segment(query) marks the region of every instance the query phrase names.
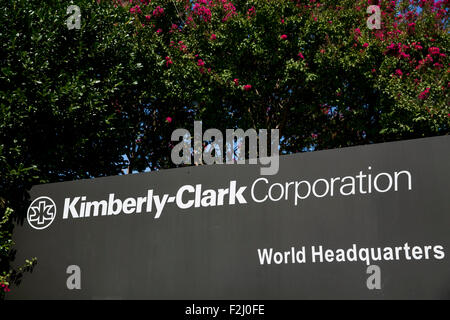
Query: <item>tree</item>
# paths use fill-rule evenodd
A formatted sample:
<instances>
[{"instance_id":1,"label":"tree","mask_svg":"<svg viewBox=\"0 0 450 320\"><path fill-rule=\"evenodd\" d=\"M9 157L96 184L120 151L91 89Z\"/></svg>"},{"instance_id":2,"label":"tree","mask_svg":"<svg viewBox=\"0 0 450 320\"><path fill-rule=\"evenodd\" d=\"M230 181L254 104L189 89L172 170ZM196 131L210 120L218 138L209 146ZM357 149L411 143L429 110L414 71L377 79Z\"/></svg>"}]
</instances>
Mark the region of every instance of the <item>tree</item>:
<instances>
[{"instance_id":1,"label":"tree","mask_svg":"<svg viewBox=\"0 0 450 320\"><path fill-rule=\"evenodd\" d=\"M57 1L18 0L0 3L1 22L5 27L0 33L0 196L19 216L27 206L27 190L34 184L120 174L127 168L131 172L173 167L170 159L172 130L180 127L192 130L194 120L202 120L204 128L280 129L282 154L445 134L449 134L450 118L449 96L448 21L449 2L445 0L393 1L331 0L327 1L305 0L157 0L109 1L79 0L68 3ZM67 7L71 4L79 5L81 12L81 29L67 28ZM381 29L368 28L368 5L378 5L381 9ZM2 257L2 270L9 267L9 260Z\"/></svg>"}]
</instances>

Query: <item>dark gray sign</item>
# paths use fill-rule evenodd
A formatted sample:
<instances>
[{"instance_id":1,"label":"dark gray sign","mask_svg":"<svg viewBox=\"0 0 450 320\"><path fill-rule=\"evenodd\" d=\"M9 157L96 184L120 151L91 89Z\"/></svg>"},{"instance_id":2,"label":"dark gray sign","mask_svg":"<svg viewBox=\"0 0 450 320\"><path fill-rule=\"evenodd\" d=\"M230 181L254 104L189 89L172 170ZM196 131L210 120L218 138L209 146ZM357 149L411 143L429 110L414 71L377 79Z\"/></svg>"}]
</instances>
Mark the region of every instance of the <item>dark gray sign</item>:
<instances>
[{"instance_id":1,"label":"dark gray sign","mask_svg":"<svg viewBox=\"0 0 450 320\"><path fill-rule=\"evenodd\" d=\"M110 299L337 299L450 298L450 136L438 137L284 156L280 157L280 170L276 176L260 176L259 165L221 165L192 167L155 172L35 186L31 192L31 202L24 224L16 227L14 237L18 251L16 261L19 265L25 258L38 257L38 262L32 274L25 274L23 283L10 293L10 298Z\"/></svg>"}]
</instances>

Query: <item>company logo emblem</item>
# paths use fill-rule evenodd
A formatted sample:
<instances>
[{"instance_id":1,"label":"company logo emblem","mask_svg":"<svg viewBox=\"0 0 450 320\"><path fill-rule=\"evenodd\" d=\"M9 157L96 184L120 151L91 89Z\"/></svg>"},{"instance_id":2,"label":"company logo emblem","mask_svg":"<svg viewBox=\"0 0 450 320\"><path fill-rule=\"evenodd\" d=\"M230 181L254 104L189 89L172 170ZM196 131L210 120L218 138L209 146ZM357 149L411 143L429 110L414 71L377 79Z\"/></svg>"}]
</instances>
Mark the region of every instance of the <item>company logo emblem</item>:
<instances>
[{"instance_id":1,"label":"company logo emblem","mask_svg":"<svg viewBox=\"0 0 450 320\"><path fill-rule=\"evenodd\" d=\"M33 229L41 230L47 228L54 221L56 214L56 206L53 200L47 197L43 196L34 200L28 208L27 217L28 222Z\"/></svg>"}]
</instances>

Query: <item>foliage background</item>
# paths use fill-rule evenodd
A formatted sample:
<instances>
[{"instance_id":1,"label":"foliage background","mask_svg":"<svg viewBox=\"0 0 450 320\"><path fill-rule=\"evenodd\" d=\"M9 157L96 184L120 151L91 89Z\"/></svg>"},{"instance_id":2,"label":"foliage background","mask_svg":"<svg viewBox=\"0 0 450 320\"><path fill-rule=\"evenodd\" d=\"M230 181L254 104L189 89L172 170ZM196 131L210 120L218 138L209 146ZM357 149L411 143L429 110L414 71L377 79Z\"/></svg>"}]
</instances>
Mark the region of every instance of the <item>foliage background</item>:
<instances>
[{"instance_id":1,"label":"foliage background","mask_svg":"<svg viewBox=\"0 0 450 320\"><path fill-rule=\"evenodd\" d=\"M1 223L0 282L10 284L14 251L11 244L11 211L20 222L28 205L27 192L33 184L104 176L170 167L171 133L176 127L193 131L193 120L203 120L203 128L252 128L281 129L281 153L298 152L448 134L450 125L448 35L449 0L374 1L348 0L333 1L297 0L209 0L95 1L91 0L59 1L16 0L0 2L0 173ZM382 29L370 30L366 24L369 15L365 9L372 4L379 5L382 11ZM66 9L72 3L81 8L81 30L68 30Z\"/></svg>"}]
</instances>

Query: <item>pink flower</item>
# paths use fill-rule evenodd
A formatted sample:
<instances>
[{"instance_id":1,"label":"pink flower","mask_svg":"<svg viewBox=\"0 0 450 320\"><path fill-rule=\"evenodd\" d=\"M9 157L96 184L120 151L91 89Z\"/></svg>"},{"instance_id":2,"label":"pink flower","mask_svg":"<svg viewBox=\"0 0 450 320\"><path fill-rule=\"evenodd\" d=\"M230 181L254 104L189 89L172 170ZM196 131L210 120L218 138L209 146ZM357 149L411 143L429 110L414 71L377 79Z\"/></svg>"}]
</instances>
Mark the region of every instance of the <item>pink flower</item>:
<instances>
[{"instance_id":1,"label":"pink flower","mask_svg":"<svg viewBox=\"0 0 450 320\"><path fill-rule=\"evenodd\" d=\"M165 57L166 63L166 67L169 67L169 65L173 64L173 63L170 57L168 56Z\"/></svg>"},{"instance_id":2,"label":"pink flower","mask_svg":"<svg viewBox=\"0 0 450 320\"><path fill-rule=\"evenodd\" d=\"M216 35L214 34L212 34L210 38L212 40L216 40Z\"/></svg>"},{"instance_id":3,"label":"pink flower","mask_svg":"<svg viewBox=\"0 0 450 320\"><path fill-rule=\"evenodd\" d=\"M164 14L164 9L162 7L158 6L157 6L153 12L153 16L158 17Z\"/></svg>"},{"instance_id":4,"label":"pink flower","mask_svg":"<svg viewBox=\"0 0 450 320\"><path fill-rule=\"evenodd\" d=\"M255 8L253 5L250 9L249 8L247 14L248 16L249 19L252 15L253 17L255 13Z\"/></svg>"},{"instance_id":5,"label":"pink flower","mask_svg":"<svg viewBox=\"0 0 450 320\"><path fill-rule=\"evenodd\" d=\"M305 59L304 56L300 51L298 54L298 55L301 60L304 60Z\"/></svg>"},{"instance_id":6,"label":"pink flower","mask_svg":"<svg viewBox=\"0 0 450 320\"><path fill-rule=\"evenodd\" d=\"M205 64L205 62L201 59L200 58L197 62L197 65L203 67Z\"/></svg>"},{"instance_id":7,"label":"pink flower","mask_svg":"<svg viewBox=\"0 0 450 320\"><path fill-rule=\"evenodd\" d=\"M389 50L394 50L398 47L393 43L392 43L386 48Z\"/></svg>"},{"instance_id":8,"label":"pink flower","mask_svg":"<svg viewBox=\"0 0 450 320\"><path fill-rule=\"evenodd\" d=\"M206 2L205 2L201 4L199 3L195 3L192 9L192 10L196 16L200 17L203 21L208 22L211 20L212 15L211 11L208 7L204 6L206 5Z\"/></svg>"},{"instance_id":9,"label":"pink flower","mask_svg":"<svg viewBox=\"0 0 450 320\"><path fill-rule=\"evenodd\" d=\"M134 7L131 7L129 11L134 14L137 13L141 13L141 10L139 5L135 5Z\"/></svg>"},{"instance_id":10,"label":"pink flower","mask_svg":"<svg viewBox=\"0 0 450 320\"><path fill-rule=\"evenodd\" d=\"M171 123L172 122L172 118L169 116L170 117L166 117L166 119L165 119L167 123Z\"/></svg>"},{"instance_id":11,"label":"pink flower","mask_svg":"<svg viewBox=\"0 0 450 320\"><path fill-rule=\"evenodd\" d=\"M396 69L395 74L400 77L404 74L403 73L401 69Z\"/></svg>"},{"instance_id":12,"label":"pink flower","mask_svg":"<svg viewBox=\"0 0 450 320\"><path fill-rule=\"evenodd\" d=\"M363 47L366 48L370 45L366 42L366 43L363 44Z\"/></svg>"},{"instance_id":13,"label":"pink flower","mask_svg":"<svg viewBox=\"0 0 450 320\"><path fill-rule=\"evenodd\" d=\"M283 40L286 40L287 39L287 35L285 34L284 34L279 37Z\"/></svg>"},{"instance_id":14,"label":"pink flower","mask_svg":"<svg viewBox=\"0 0 450 320\"><path fill-rule=\"evenodd\" d=\"M246 85L243 86L243 87L245 91L250 91L252 88L252 86L248 84Z\"/></svg>"},{"instance_id":15,"label":"pink flower","mask_svg":"<svg viewBox=\"0 0 450 320\"><path fill-rule=\"evenodd\" d=\"M405 52L402 51L400 54L400 56L406 59L409 59L410 57L410 55L405 53Z\"/></svg>"},{"instance_id":16,"label":"pink flower","mask_svg":"<svg viewBox=\"0 0 450 320\"><path fill-rule=\"evenodd\" d=\"M163 33L161 32L164 31L160 28L156 30L157 34Z\"/></svg>"},{"instance_id":17,"label":"pink flower","mask_svg":"<svg viewBox=\"0 0 450 320\"><path fill-rule=\"evenodd\" d=\"M222 0L223 6L223 8L226 13L225 17L221 20L224 22L236 15L237 15L236 10L236 9L232 3L230 2L226 3L228 2L226 0Z\"/></svg>"},{"instance_id":18,"label":"pink flower","mask_svg":"<svg viewBox=\"0 0 450 320\"><path fill-rule=\"evenodd\" d=\"M240 85L239 84L239 79L236 78L233 80L236 86Z\"/></svg>"},{"instance_id":19,"label":"pink flower","mask_svg":"<svg viewBox=\"0 0 450 320\"><path fill-rule=\"evenodd\" d=\"M418 98L421 100L426 100L424 99L428 98L429 92L430 92L430 88L426 88L424 91L419 94Z\"/></svg>"}]
</instances>

